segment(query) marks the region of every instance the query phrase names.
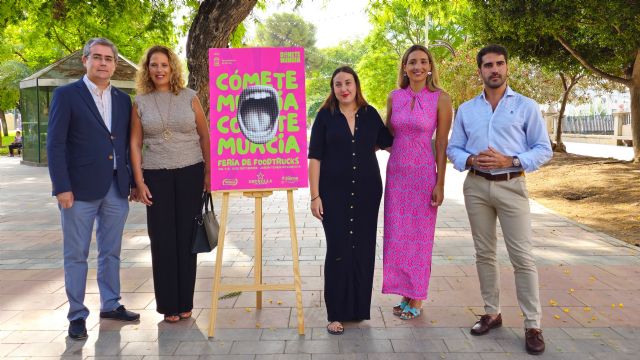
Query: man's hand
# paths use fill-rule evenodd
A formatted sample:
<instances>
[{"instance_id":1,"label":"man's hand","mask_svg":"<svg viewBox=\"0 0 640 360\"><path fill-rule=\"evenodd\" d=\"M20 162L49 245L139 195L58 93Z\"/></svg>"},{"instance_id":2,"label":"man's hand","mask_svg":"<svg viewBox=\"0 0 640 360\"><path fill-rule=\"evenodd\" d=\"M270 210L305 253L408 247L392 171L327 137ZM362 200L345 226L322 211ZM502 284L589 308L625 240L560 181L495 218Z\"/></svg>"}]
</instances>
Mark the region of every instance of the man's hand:
<instances>
[{"instance_id":1,"label":"man's hand","mask_svg":"<svg viewBox=\"0 0 640 360\"><path fill-rule=\"evenodd\" d=\"M512 167L512 157L502 154L490 146L488 149L480 152L477 157L476 162L478 166L479 170L489 170L505 168Z\"/></svg>"},{"instance_id":2,"label":"man's hand","mask_svg":"<svg viewBox=\"0 0 640 360\"><path fill-rule=\"evenodd\" d=\"M59 204L63 209L67 209L72 207L74 202L74 197L72 191L67 191L69 192L63 192L56 195Z\"/></svg>"}]
</instances>

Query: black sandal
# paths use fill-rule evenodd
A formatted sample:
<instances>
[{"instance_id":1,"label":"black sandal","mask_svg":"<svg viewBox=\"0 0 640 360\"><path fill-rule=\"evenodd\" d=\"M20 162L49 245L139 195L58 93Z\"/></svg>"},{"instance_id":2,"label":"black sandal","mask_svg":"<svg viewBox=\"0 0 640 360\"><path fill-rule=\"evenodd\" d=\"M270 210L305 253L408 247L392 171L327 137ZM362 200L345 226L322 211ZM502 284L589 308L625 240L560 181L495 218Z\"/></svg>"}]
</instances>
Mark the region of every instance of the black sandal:
<instances>
[{"instance_id":1,"label":"black sandal","mask_svg":"<svg viewBox=\"0 0 640 360\"><path fill-rule=\"evenodd\" d=\"M342 324L338 321L336 321L329 323L327 326L327 332L332 335L342 335L344 332L344 328ZM341 330L331 330L329 326L336 322L340 325Z\"/></svg>"}]
</instances>

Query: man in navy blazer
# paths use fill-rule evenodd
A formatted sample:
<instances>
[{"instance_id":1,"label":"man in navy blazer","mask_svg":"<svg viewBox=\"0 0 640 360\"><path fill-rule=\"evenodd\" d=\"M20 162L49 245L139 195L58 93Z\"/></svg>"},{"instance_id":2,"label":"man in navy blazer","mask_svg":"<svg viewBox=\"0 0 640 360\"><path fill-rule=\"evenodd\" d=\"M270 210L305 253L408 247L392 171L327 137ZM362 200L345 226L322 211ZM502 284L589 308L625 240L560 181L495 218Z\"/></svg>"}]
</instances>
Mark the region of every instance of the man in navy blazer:
<instances>
[{"instance_id":1,"label":"man in navy blazer","mask_svg":"<svg viewBox=\"0 0 640 360\"><path fill-rule=\"evenodd\" d=\"M60 209L63 234L65 286L69 304L69 336L74 339L87 338L86 321L89 311L84 302L88 266L87 261L93 228L95 222L98 253L97 266L97 278L100 294L100 317L126 321L136 321L140 315L127 310L120 303L120 282L119 275L122 234L129 209L130 175L128 150L131 101L128 95L110 84L110 79L115 70L118 57L117 49L111 41L103 38L95 38L88 41L83 49L82 61L87 73L80 81L55 89L50 108L47 143L48 165L53 188Z\"/></svg>"}]
</instances>

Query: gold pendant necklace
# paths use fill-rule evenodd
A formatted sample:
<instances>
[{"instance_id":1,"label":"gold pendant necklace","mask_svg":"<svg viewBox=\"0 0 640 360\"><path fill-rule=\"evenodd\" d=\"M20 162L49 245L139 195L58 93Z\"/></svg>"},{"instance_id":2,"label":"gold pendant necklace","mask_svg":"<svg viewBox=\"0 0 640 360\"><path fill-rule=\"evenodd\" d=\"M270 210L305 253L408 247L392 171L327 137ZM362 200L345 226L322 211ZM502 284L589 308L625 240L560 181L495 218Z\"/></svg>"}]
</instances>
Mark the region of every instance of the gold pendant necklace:
<instances>
[{"instance_id":1,"label":"gold pendant necklace","mask_svg":"<svg viewBox=\"0 0 640 360\"><path fill-rule=\"evenodd\" d=\"M163 130L161 134L162 138L166 141L168 141L172 136L172 132L167 128L169 118L171 113L171 109L173 94L170 94L169 104L166 116L167 120L165 122L165 118L163 116L158 103L157 98L157 92L154 92L153 96L162 124Z\"/></svg>"}]
</instances>

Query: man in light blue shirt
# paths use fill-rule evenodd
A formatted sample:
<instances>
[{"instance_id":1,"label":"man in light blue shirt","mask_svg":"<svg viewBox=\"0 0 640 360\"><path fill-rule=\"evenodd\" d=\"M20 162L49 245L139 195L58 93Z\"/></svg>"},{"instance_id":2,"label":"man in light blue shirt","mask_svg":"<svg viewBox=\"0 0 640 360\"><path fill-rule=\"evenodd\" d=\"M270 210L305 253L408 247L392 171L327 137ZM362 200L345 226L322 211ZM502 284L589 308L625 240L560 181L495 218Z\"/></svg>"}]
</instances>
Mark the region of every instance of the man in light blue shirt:
<instances>
[{"instance_id":1,"label":"man in light blue shirt","mask_svg":"<svg viewBox=\"0 0 640 360\"><path fill-rule=\"evenodd\" d=\"M461 105L457 111L452 134L447 150L448 156L458 171L469 170L464 186L465 204L469 219L476 252L476 264L486 313L471 329L471 335L484 335L492 329L502 325L499 297L500 290L499 267L496 258L496 218L499 219L509 256L514 269L518 302L525 317L525 346L528 353L539 354L544 351L545 345L541 329L541 307L539 298L538 275L532 251L530 209L524 174L535 170L551 159L552 151L547 131L537 102L513 91L507 84L508 60L507 49L498 45L490 45L480 50L477 56L478 72L484 82L484 92Z\"/></svg>"}]
</instances>

